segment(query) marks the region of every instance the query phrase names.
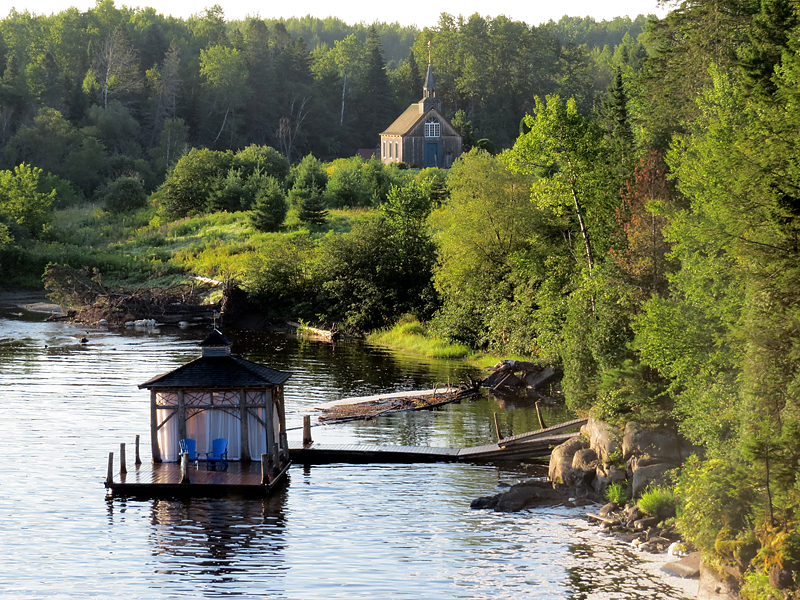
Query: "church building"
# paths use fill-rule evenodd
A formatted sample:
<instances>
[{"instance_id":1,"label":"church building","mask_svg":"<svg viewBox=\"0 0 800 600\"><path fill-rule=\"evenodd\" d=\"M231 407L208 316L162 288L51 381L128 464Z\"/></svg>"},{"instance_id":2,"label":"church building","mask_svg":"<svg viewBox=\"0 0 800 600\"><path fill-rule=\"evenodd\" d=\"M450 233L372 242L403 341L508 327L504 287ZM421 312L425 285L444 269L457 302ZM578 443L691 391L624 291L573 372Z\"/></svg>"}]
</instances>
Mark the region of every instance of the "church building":
<instances>
[{"instance_id":1,"label":"church building","mask_svg":"<svg viewBox=\"0 0 800 600\"><path fill-rule=\"evenodd\" d=\"M382 162L386 164L402 162L413 168L437 167L449 169L462 152L462 136L442 114L441 101L436 98L436 91L430 58L423 90L423 98L417 103L413 104L380 135L380 151Z\"/></svg>"}]
</instances>

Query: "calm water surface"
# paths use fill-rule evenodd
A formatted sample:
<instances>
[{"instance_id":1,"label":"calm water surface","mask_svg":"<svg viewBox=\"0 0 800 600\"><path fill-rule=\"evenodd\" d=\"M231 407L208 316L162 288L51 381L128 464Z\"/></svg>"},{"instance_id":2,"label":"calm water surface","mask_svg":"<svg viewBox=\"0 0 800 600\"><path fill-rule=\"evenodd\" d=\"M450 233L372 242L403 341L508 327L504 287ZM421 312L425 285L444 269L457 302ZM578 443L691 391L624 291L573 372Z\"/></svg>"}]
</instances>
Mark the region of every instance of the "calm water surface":
<instances>
[{"instance_id":1,"label":"calm water surface","mask_svg":"<svg viewBox=\"0 0 800 600\"><path fill-rule=\"evenodd\" d=\"M198 330L158 332L106 331L29 320L34 316L7 309L0 316L0 527L0 595L23 598L158 598L235 596L298 599L353 598L539 598L544 599L681 598L686 594L664 582L640 556L599 537L580 518L580 510L546 509L508 515L469 509L470 499L497 492L498 484L529 476L525 470L461 464L291 467L289 486L266 501L194 500L186 502L106 500L103 485L107 455L141 434L144 461L149 460L149 395L136 385L198 356L197 343L205 334ZM400 389L424 389L440 383L464 381L468 370L449 362L428 362L355 343L328 344L279 334L230 333L237 354L295 374L285 388L290 439L299 439L302 415L321 402ZM494 441L492 413L499 410L506 434L538 428L531 407L503 407L486 398L436 411L389 415L376 421L313 428L316 441L463 446ZM547 416L554 421L569 416L563 412Z\"/></svg>"}]
</instances>

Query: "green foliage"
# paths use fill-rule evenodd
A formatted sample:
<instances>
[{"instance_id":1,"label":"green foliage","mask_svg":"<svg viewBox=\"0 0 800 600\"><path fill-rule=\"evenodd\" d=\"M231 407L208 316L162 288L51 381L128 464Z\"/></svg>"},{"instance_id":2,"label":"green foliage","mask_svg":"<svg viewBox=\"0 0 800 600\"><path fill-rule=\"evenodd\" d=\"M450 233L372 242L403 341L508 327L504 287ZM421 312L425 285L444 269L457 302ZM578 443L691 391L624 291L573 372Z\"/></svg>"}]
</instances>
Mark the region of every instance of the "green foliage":
<instances>
[{"instance_id":1,"label":"green foliage","mask_svg":"<svg viewBox=\"0 0 800 600\"><path fill-rule=\"evenodd\" d=\"M609 484L606 490L605 496L608 501L620 506L624 506L628 499L628 491L626 486L618 482L614 482Z\"/></svg>"},{"instance_id":2,"label":"green foliage","mask_svg":"<svg viewBox=\"0 0 800 600\"><path fill-rule=\"evenodd\" d=\"M22 164L18 166L12 171L0 171L0 225L3 225L0 235L7 243L12 234L15 238L36 237L42 234L43 228L49 221L51 217L51 207L56 194L55 189L46 194L40 191L39 179L42 172L41 169Z\"/></svg>"},{"instance_id":3,"label":"green foliage","mask_svg":"<svg viewBox=\"0 0 800 600\"><path fill-rule=\"evenodd\" d=\"M732 552L717 547L718 538L724 527L731 538L741 544L747 540L748 532L753 525L753 509L754 491L750 481L749 466L733 459L714 458L702 462L694 454L686 463L678 479L675 491L681 501L677 509L678 526L684 536L705 553L715 553L719 559L732 558Z\"/></svg>"},{"instance_id":4,"label":"green foliage","mask_svg":"<svg viewBox=\"0 0 800 600\"><path fill-rule=\"evenodd\" d=\"M468 357L472 352L470 348L462 344L454 344L448 343L442 338L428 331L425 325L412 316L400 317L396 324L389 329L374 332L367 337L367 341L375 344L386 345L392 348L432 358L447 359L458 359Z\"/></svg>"},{"instance_id":5,"label":"green foliage","mask_svg":"<svg viewBox=\"0 0 800 600\"><path fill-rule=\"evenodd\" d=\"M273 177L269 177L267 182L262 185L256 193L254 205L249 215L250 221L254 228L263 232L277 231L284 221L288 210L288 206L284 191L278 181Z\"/></svg>"},{"instance_id":6,"label":"green foliage","mask_svg":"<svg viewBox=\"0 0 800 600\"><path fill-rule=\"evenodd\" d=\"M332 172L327 180L326 191L327 205L332 208L355 207L363 207L370 206L373 202L373 188L370 181L365 178L363 169L364 161L358 157L347 159L339 159L331 164Z\"/></svg>"},{"instance_id":7,"label":"green foliage","mask_svg":"<svg viewBox=\"0 0 800 600\"><path fill-rule=\"evenodd\" d=\"M128 212L132 210L136 210L145 207L147 200L147 195L144 190L141 183L138 179L130 177L120 177L109 185L104 192L103 196L107 210L114 212Z\"/></svg>"},{"instance_id":8,"label":"green foliage","mask_svg":"<svg viewBox=\"0 0 800 600\"><path fill-rule=\"evenodd\" d=\"M652 516L657 516L673 512L677 504L677 499L674 491L671 487L664 485L650 485L642 493L637 501L637 505L640 510L647 515Z\"/></svg>"}]
</instances>

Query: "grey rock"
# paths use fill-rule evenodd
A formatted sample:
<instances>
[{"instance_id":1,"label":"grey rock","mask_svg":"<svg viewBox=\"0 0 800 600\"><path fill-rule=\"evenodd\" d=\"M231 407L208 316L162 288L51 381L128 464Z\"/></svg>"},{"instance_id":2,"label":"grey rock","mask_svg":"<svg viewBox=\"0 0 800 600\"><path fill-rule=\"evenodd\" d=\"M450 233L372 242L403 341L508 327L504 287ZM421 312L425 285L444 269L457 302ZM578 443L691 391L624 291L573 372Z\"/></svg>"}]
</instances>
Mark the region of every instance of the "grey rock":
<instances>
[{"instance_id":1,"label":"grey rock","mask_svg":"<svg viewBox=\"0 0 800 600\"><path fill-rule=\"evenodd\" d=\"M604 421L590 418L587 423L581 427L581 432L589 441L590 447L595 450L599 458L603 462L608 462L611 455L620 450L620 432Z\"/></svg>"},{"instance_id":2,"label":"grey rock","mask_svg":"<svg viewBox=\"0 0 800 600\"><path fill-rule=\"evenodd\" d=\"M645 427L635 422L628 422L625 427L622 444L623 459L627 461L633 457L641 457L660 458L662 462L672 462L677 464L681 462L681 453L680 442L675 432L666 429Z\"/></svg>"},{"instance_id":3,"label":"grey rock","mask_svg":"<svg viewBox=\"0 0 800 600\"><path fill-rule=\"evenodd\" d=\"M578 479L582 479L583 473L578 476L573 475L572 463L576 452L588 447L588 443L586 439L580 436L576 436L554 448L551 454L549 465L549 479L554 483L564 485L571 485Z\"/></svg>"},{"instance_id":4,"label":"grey rock","mask_svg":"<svg viewBox=\"0 0 800 600\"><path fill-rule=\"evenodd\" d=\"M608 503L599 510L598 514L602 517L606 517L613 512L617 508L616 504L612 503Z\"/></svg>"},{"instance_id":5,"label":"grey rock","mask_svg":"<svg viewBox=\"0 0 800 600\"><path fill-rule=\"evenodd\" d=\"M568 496L563 492L556 490L550 482L527 482L513 486L506 492L499 495L498 502L494 508L495 512L516 512L532 506L550 506L562 504L568 500Z\"/></svg>"},{"instance_id":6,"label":"grey rock","mask_svg":"<svg viewBox=\"0 0 800 600\"><path fill-rule=\"evenodd\" d=\"M493 509L497 506L500 494L497 495L481 497L473 500L470 504L470 509Z\"/></svg>"},{"instance_id":7,"label":"grey rock","mask_svg":"<svg viewBox=\"0 0 800 600\"><path fill-rule=\"evenodd\" d=\"M592 481L592 486L597 494L601 497L605 497L605 493L609 485L613 483L624 483L627 479L627 475L625 470L619 469L615 466L608 464L599 464L595 471L595 477Z\"/></svg>"},{"instance_id":8,"label":"grey rock","mask_svg":"<svg viewBox=\"0 0 800 600\"><path fill-rule=\"evenodd\" d=\"M651 484L664 484L667 480L666 475L667 471L674 469L676 465L673 463L662 463L650 464L646 466L640 466L634 461L632 467L632 478L631 491L634 498L638 497Z\"/></svg>"},{"instance_id":9,"label":"grey rock","mask_svg":"<svg viewBox=\"0 0 800 600\"><path fill-rule=\"evenodd\" d=\"M645 530L658 524L659 521L657 517L646 517L637 520L633 522L633 528L637 530Z\"/></svg>"},{"instance_id":10,"label":"grey rock","mask_svg":"<svg viewBox=\"0 0 800 600\"><path fill-rule=\"evenodd\" d=\"M693 552L676 561L665 564L662 568L662 570L673 575L684 578L700 578L700 552Z\"/></svg>"},{"instance_id":11,"label":"grey rock","mask_svg":"<svg viewBox=\"0 0 800 600\"><path fill-rule=\"evenodd\" d=\"M705 565L701 563L700 568L700 579L697 600L743 600L739 590L739 585L736 579L732 576L728 574L720 574Z\"/></svg>"}]
</instances>

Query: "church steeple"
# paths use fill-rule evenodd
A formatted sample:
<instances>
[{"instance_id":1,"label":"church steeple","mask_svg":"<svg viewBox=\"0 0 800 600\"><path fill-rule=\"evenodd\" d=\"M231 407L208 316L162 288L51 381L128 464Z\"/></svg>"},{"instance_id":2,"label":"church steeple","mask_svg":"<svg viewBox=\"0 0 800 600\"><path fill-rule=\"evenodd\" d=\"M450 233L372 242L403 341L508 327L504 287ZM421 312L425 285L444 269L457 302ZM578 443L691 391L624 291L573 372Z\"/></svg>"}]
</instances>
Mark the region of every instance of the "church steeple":
<instances>
[{"instance_id":1,"label":"church steeple","mask_svg":"<svg viewBox=\"0 0 800 600\"><path fill-rule=\"evenodd\" d=\"M427 70L426 79L423 88L423 98L435 97L435 84L433 76L432 66L431 59L431 43L432 42L428 41L428 50L429 58Z\"/></svg>"},{"instance_id":2,"label":"church steeple","mask_svg":"<svg viewBox=\"0 0 800 600\"><path fill-rule=\"evenodd\" d=\"M431 58L431 44L428 40L428 49L429 59L425 82L423 88L423 97L419 104L419 111L421 114L427 112L429 109L434 108L441 112L441 103L436 97L436 89L433 74Z\"/></svg>"}]
</instances>

